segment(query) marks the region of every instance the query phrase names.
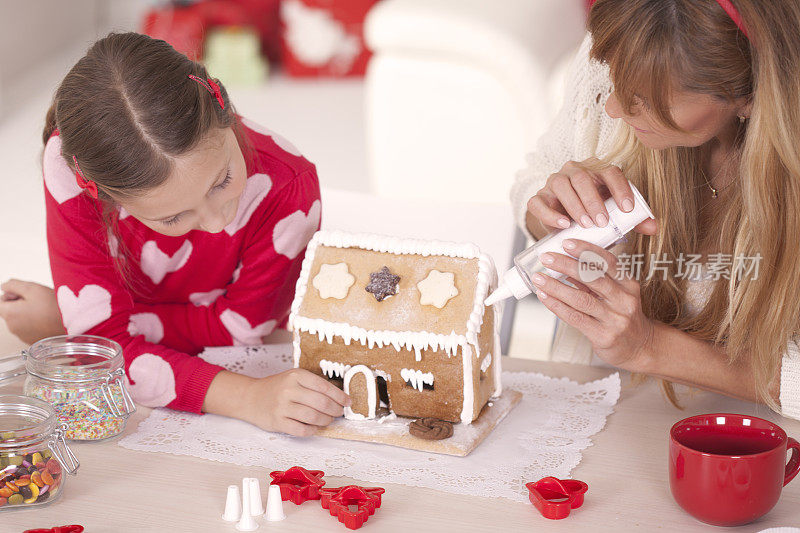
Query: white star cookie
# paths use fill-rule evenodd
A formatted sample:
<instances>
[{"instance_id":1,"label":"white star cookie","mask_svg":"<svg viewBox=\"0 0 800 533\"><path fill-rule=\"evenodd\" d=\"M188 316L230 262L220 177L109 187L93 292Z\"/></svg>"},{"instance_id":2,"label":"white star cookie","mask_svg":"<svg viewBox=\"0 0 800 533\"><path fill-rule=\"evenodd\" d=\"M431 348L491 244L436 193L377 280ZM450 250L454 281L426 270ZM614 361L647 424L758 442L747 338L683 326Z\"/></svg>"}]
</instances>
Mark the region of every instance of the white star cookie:
<instances>
[{"instance_id":1,"label":"white star cookie","mask_svg":"<svg viewBox=\"0 0 800 533\"><path fill-rule=\"evenodd\" d=\"M343 262L335 264L325 264L321 265L319 273L313 279L312 284L319 292L320 297L324 299L330 298L343 299L347 296L349 289L355 282L355 277L349 273L347 264Z\"/></svg>"},{"instance_id":2,"label":"white star cookie","mask_svg":"<svg viewBox=\"0 0 800 533\"><path fill-rule=\"evenodd\" d=\"M454 274L451 272L444 273L434 269L430 271L429 275L423 280L417 284L420 294L420 305L432 305L440 309L444 307L450 299L456 296L459 292L455 286L454 281Z\"/></svg>"}]
</instances>

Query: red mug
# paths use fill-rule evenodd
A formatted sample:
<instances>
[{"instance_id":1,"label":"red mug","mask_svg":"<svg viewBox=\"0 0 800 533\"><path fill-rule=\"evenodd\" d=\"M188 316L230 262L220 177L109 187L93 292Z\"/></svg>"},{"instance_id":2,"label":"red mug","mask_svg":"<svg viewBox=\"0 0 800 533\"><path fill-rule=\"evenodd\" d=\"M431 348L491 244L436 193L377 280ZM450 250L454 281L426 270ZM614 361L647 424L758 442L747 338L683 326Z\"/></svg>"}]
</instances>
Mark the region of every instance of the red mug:
<instances>
[{"instance_id":1,"label":"red mug","mask_svg":"<svg viewBox=\"0 0 800 533\"><path fill-rule=\"evenodd\" d=\"M669 459L670 488L676 502L688 513L701 521L717 526L735 526L749 523L768 513L778 501L783 486L793 479L800 470L800 444L777 425L759 418L736 414L719 413L694 416L677 422L670 430ZM787 465L787 450L792 450L792 455Z\"/></svg>"}]
</instances>

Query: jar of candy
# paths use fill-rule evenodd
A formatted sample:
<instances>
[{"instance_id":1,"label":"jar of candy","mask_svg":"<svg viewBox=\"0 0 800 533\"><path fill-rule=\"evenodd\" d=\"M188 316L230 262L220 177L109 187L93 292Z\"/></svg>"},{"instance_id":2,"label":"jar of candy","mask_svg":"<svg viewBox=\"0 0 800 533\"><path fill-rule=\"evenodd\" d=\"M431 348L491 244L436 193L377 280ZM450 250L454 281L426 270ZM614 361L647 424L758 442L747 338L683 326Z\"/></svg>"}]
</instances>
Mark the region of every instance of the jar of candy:
<instances>
[{"instance_id":1,"label":"jar of candy","mask_svg":"<svg viewBox=\"0 0 800 533\"><path fill-rule=\"evenodd\" d=\"M79 462L64 440L65 425L60 422L52 406L42 400L18 395L0 395L0 512L10 509L43 505L54 501L64 489L65 479L64 473L75 474L79 466Z\"/></svg>"},{"instance_id":2,"label":"jar of candy","mask_svg":"<svg viewBox=\"0 0 800 533\"><path fill-rule=\"evenodd\" d=\"M119 344L106 338L87 335L65 335L41 340L22 353L25 368L16 372L6 372L5 377L27 374L23 392L28 396L41 399L53 406L60 421L66 425L65 438L70 440L95 441L113 437L123 432L128 417L136 410L125 384L122 350Z\"/></svg>"}]
</instances>

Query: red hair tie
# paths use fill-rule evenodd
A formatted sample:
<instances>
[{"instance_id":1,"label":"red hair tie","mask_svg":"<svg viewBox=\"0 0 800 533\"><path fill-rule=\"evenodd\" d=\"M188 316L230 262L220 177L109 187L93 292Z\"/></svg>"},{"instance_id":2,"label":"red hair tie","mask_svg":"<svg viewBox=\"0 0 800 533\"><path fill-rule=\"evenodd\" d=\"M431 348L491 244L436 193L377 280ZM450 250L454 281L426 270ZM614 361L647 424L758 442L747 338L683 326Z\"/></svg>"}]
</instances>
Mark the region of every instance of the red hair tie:
<instances>
[{"instance_id":1,"label":"red hair tie","mask_svg":"<svg viewBox=\"0 0 800 533\"><path fill-rule=\"evenodd\" d=\"M745 29L741 15L730 0L716 0L717 2L737 26L744 35L749 39L749 35ZM591 8L595 4L597 0L589 0L589 7Z\"/></svg>"},{"instance_id":2,"label":"red hair tie","mask_svg":"<svg viewBox=\"0 0 800 533\"><path fill-rule=\"evenodd\" d=\"M205 80L193 75L189 75L188 77L193 80L197 82L209 91L215 98L223 110L225 109L225 105L221 90L219 86L213 79L209 78Z\"/></svg>"},{"instance_id":3,"label":"red hair tie","mask_svg":"<svg viewBox=\"0 0 800 533\"><path fill-rule=\"evenodd\" d=\"M90 180L86 179L78 163L77 159L75 155L72 156L76 171L76 179L77 183L81 189L87 190L92 198L97 199L98 197L98 189L96 183Z\"/></svg>"}]
</instances>

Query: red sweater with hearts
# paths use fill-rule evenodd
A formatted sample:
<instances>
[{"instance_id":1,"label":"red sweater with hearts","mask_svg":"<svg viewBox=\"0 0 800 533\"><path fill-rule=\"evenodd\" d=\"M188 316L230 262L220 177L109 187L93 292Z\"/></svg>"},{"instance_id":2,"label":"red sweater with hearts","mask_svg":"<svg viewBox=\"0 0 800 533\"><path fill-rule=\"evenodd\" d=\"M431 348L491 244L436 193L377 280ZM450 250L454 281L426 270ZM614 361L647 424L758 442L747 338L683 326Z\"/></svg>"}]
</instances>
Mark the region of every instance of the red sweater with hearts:
<instances>
[{"instance_id":1,"label":"red sweater with hearts","mask_svg":"<svg viewBox=\"0 0 800 533\"><path fill-rule=\"evenodd\" d=\"M241 119L253 153L247 165L248 177L234 221L218 234L195 230L174 238L153 231L122 210L112 211L113 233L103 219L103 205L81 189L61 153L61 140L54 134L45 147L43 168L46 197L48 245L53 279L63 323L69 334L93 334L113 339L122 345L131 394L138 403L150 407L162 406L199 413L211 381L222 368L196 357L207 346L259 344L261 338L286 321L307 243L320 224L320 192L315 168L287 140L264 128Z\"/></svg>"}]
</instances>

